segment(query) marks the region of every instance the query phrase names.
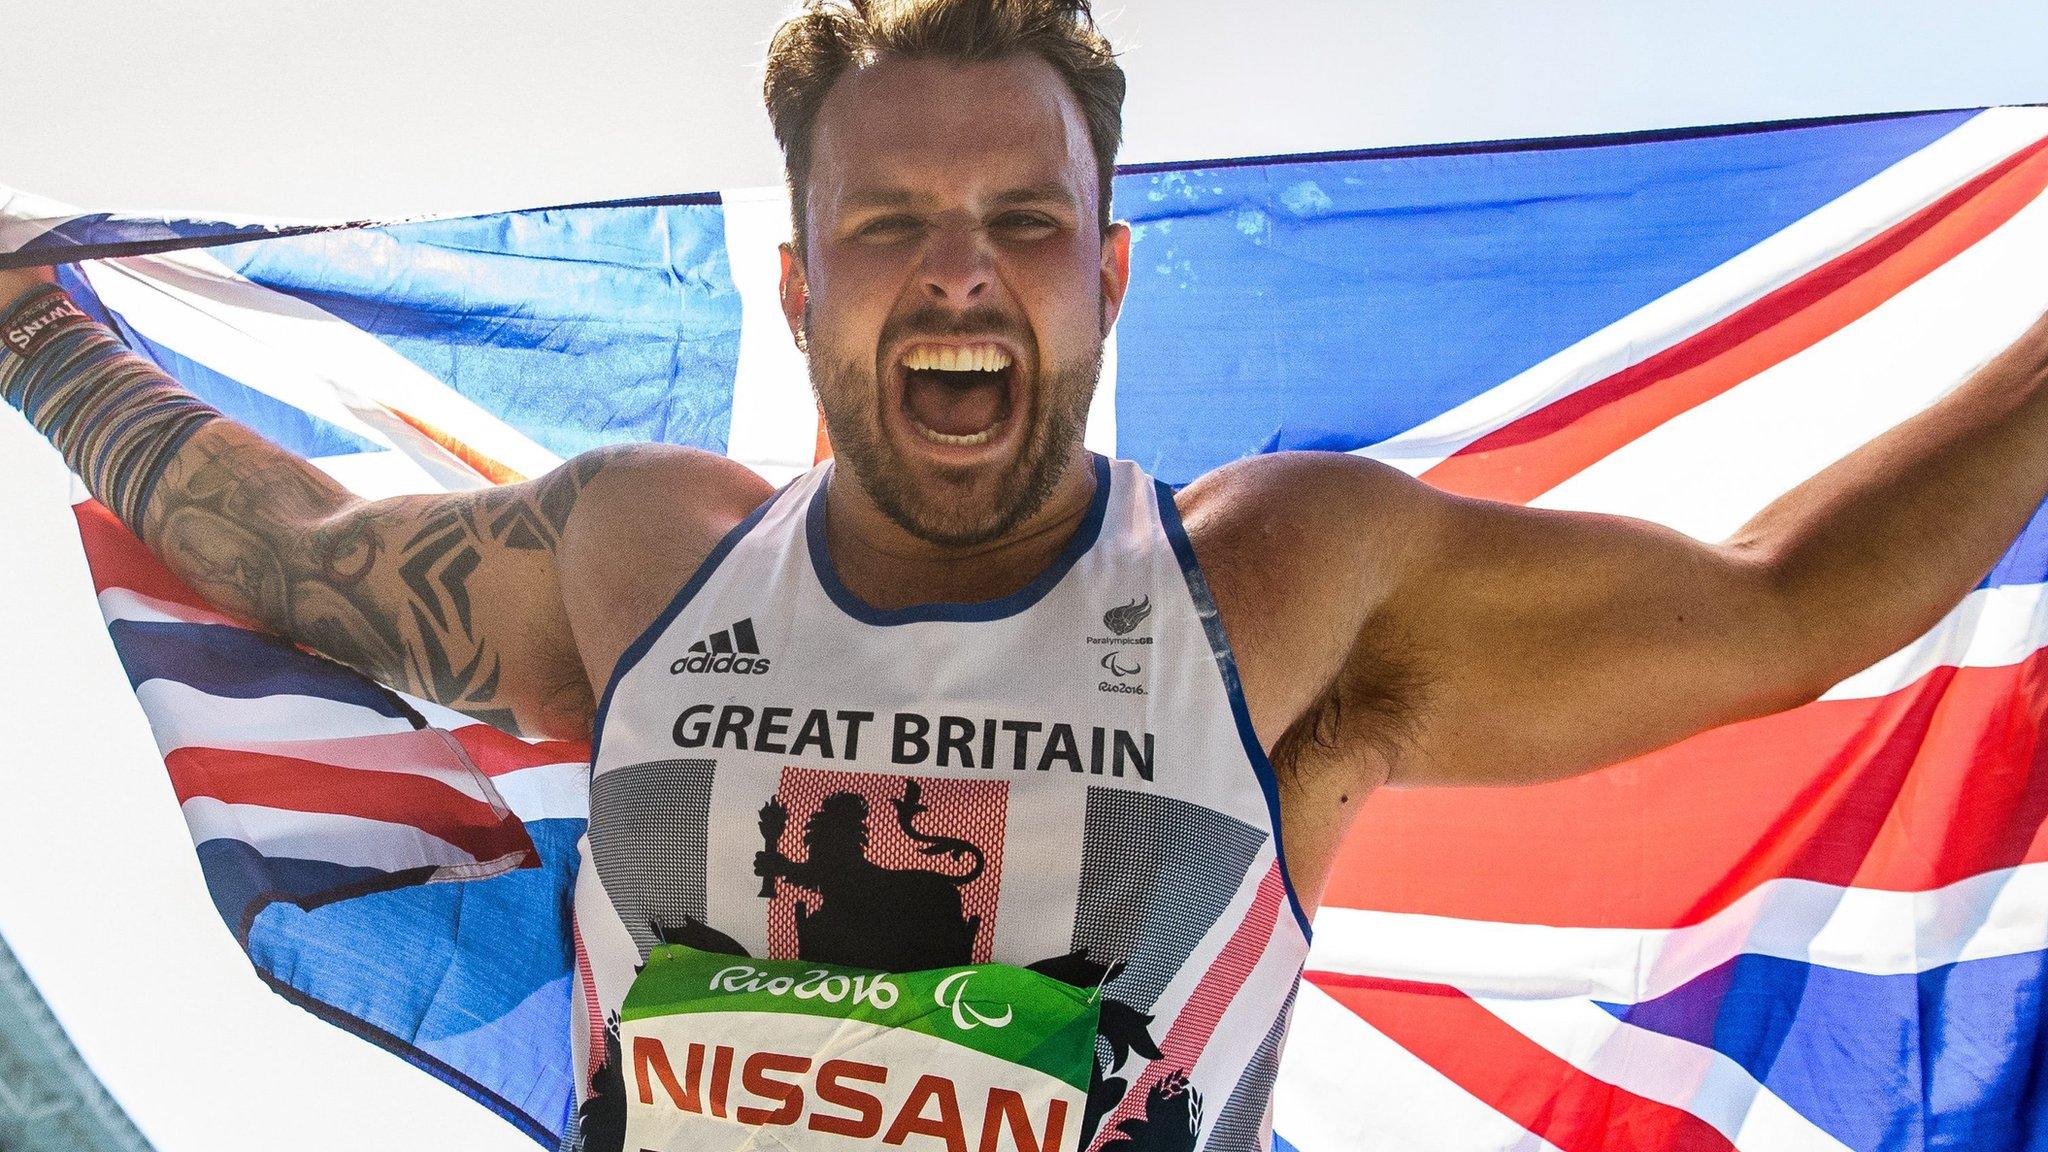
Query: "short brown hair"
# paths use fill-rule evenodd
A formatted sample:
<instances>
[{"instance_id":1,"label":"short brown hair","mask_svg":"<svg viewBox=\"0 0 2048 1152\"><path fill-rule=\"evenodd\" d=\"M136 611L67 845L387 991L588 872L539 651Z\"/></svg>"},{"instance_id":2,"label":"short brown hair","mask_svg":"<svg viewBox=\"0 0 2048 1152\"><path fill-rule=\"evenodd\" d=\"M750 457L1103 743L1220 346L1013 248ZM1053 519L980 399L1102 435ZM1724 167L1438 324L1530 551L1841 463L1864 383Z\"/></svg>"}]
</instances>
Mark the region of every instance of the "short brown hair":
<instances>
[{"instance_id":1,"label":"short brown hair","mask_svg":"<svg viewBox=\"0 0 2048 1152\"><path fill-rule=\"evenodd\" d=\"M885 56L967 62L991 61L1020 51L1038 54L1056 69L1076 98L1088 130L1098 172L1100 224L1107 230L1126 79L1108 41L1095 27L1088 0L805 0L804 9L777 29L767 56L764 96L774 132L784 152L796 240L801 251L806 217L805 188L812 158L813 124L833 84L850 68L864 67Z\"/></svg>"}]
</instances>

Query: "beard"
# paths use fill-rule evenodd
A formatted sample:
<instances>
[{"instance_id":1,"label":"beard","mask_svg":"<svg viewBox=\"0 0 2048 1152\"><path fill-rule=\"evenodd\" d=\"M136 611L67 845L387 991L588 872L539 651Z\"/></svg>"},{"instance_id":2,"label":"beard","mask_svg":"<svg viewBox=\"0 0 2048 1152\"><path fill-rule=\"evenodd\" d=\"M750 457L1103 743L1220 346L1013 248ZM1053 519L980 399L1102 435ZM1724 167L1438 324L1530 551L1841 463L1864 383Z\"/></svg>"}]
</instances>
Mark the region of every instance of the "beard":
<instances>
[{"instance_id":1,"label":"beard","mask_svg":"<svg viewBox=\"0 0 2048 1152\"><path fill-rule=\"evenodd\" d=\"M1033 397L1033 423L1016 455L998 470L942 470L923 478L884 432L879 407L884 395L875 360L850 359L835 363L818 355L809 358L813 388L825 420L835 460L847 466L869 499L889 518L918 539L948 548L975 547L1001 538L1040 511L1055 491L1082 433L1101 366L1102 346L1099 341L1085 361L1040 368L1031 379L1015 381L1010 403L1025 395ZM978 323L970 316L944 326L948 335L985 334L1009 328L994 320ZM888 333L881 346L894 346Z\"/></svg>"}]
</instances>

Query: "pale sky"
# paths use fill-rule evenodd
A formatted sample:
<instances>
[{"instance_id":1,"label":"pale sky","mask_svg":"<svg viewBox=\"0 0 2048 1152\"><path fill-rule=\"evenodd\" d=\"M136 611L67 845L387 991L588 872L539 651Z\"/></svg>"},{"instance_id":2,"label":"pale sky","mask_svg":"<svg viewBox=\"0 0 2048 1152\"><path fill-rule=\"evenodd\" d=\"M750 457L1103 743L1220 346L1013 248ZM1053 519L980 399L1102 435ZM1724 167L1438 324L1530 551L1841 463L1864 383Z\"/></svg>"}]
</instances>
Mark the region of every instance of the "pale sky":
<instances>
[{"instance_id":1,"label":"pale sky","mask_svg":"<svg viewBox=\"0 0 2048 1152\"><path fill-rule=\"evenodd\" d=\"M14 21L0 41L0 182L95 207L176 205L302 216L356 216L487 209L776 182L779 163L758 98L761 49L792 0L600 0L573 6L522 0L353 0L347 7L274 0L106 0L67 8L61 25L38 37ZM2047 100L2048 6L2034 0L1381 0L1224 3L1217 0L1111 0L1101 13L1131 76L1125 159L1164 160Z\"/></svg>"},{"instance_id":2,"label":"pale sky","mask_svg":"<svg viewBox=\"0 0 2048 1152\"><path fill-rule=\"evenodd\" d=\"M163 206L293 217L376 216L478 210L776 182L780 166L758 100L761 50L788 0L705 3L355 0L347 6L266 1L111 0L61 9L20 3L0 16L0 182L93 209ZM13 819L0 843L0 927L92 1063L162 1152L520 1149L534 1145L451 1091L263 990L208 903L163 771L106 642L68 517L65 476L18 418L0 417L0 695L0 792ZM2048 101L2048 5L2038 0L1692 0L1424 0L1229 4L1205 0L1132 0L1102 12L1131 78L1124 159L1161 160L1603 131L1836 114Z\"/></svg>"}]
</instances>

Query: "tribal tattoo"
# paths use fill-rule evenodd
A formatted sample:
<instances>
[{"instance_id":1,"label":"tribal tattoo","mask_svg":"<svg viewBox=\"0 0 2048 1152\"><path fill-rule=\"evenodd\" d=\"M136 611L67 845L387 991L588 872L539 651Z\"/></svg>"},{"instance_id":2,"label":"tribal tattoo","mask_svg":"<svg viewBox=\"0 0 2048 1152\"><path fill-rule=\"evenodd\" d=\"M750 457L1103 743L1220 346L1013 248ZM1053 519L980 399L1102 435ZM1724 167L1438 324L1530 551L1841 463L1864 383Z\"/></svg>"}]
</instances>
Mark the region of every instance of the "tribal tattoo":
<instances>
[{"instance_id":1,"label":"tribal tattoo","mask_svg":"<svg viewBox=\"0 0 2048 1152\"><path fill-rule=\"evenodd\" d=\"M403 497L335 509L335 486L323 475L266 445L252 446L240 437L196 436L160 485L150 514L151 540L175 570L216 603L239 606L268 626L407 692L436 701L509 731L519 731L513 700L541 697L545 712L569 725L586 722L593 703L581 672L534 692L507 683L511 646L530 646L549 630L545 615L562 612L551 571L554 551L581 491L604 467L604 453L585 454L533 483L461 493ZM480 594L497 610L485 619ZM560 663L574 668L574 653L564 652Z\"/></svg>"},{"instance_id":2,"label":"tribal tattoo","mask_svg":"<svg viewBox=\"0 0 2048 1152\"><path fill-rule=\"evenodd\" d=\"M605 450L586 454L534 482L471 492L361 501L316 468L207 407L53 289L30 294L0 325L0 393L48 436L97 497L167 562L174 573L211 601L389 684L515 731L514 702L525 701L552 735L588 724L592 692L572 652L552 556L582 491L611 458Z\"/></svg>"}]
</instances>

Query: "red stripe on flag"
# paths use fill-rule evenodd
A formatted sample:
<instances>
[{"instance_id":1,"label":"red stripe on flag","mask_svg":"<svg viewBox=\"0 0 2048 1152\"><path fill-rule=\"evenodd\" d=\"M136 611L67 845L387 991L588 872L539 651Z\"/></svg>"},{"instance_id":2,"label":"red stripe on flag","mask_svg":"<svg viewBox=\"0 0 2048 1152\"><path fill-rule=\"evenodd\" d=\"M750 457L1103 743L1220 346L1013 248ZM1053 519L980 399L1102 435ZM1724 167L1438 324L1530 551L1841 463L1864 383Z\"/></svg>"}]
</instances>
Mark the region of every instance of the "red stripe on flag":
<instances>
[{"instance_id":1,"label":"red stripe on flag","mask_svg":"<svg viewBox=\"0 0 2048 1152\"><path fill-rule=\"evenodd\" d=\"M128 589L174 605L193 608L205 614L218 614L222 612L182 582L124 525L97 501L87 500L72 506L96 593L115 587Z\"/></svg>"},{"instance_id":2,"label":"red stripe on flag","mask_svg":"<svg viewBox=\"0 0 2048 1152\"><path fill-rule=\"evenodd\" d=\"M486 789L458 750L450 746L447 732L430 728L303 740L197 741L191 746L211 750L238 750L350 769L415 771L421 776L440 780L462 791L464 785L480 793Z\"/></svg>"},{"instance_id":3,"label":"red stripe on flag","mask_svg":"<svg viewBox=\"0 0 2048 1152\"><path fill-rule=\"evenodd\" d=\"M1340 851L1324 899L1333 906L1558 926L1657 928L1697 924L1766 881L1782 877L1897 891L1928 891L1990 870L2048 859L2048 767L2040 733L2048 718L2048 652L2037 652L2021 664L1986 668L1940 668L1889 697L1824 702L1713 731L1668 749L1581 778L1524 789L1387 790L1372 797Z\"/></svg>"},{"instance_id":4,"label":"red stripe on flag","mask_svg":"<svg viewBox=\"0 0 2048 1152\"><path fill-rule=\"evenodd\" d=\"M2048 139L2025 148L1908 219L1675 346L1483 436L1423 474L1424 479L1446 491L1520 503L1531 500L1651 430L1843 329L1991 233L2048 188Z\"/></svg>"},{"instance_id":5,"label":"red stripe on flag","mask_svg":"<svg viewBox=\"0 0 2048 1152\"><path fill-rule=\"evenodd\" d=\"M1284 888L1277 862L1262 877L1246 912L1221 951L1202 976L1158 1046L1162 1055L1137 1076L1119 1104L1104 1118L1094 1142L1097 1148L1116 1136L1116 1125L1143 1112L1145 1100L1152 1088L1169 1073L1194 1069L1223 1015L1270 944L1284 896Z\"/></svg>"},{"instance_id":6,"label":"red stripe on flag","mask_svg":"<svg viewBox=\"0 0 2048 1152\"><path fill-rule=\"evenodd\" d=\"M1447 986L1310 970L1304 976L1366 1022L1491 1107L1565 1152L1733 1152L1735 1145L1703 1119L1683 1109L1647 1098L1596 1078L1539 1045L1457 989Z\"/></svg>"},{"instance_id":7,"label":"red stripe on flag","mask_svg":"<svg viewBox=\"0 0 2048 1152\"><path fill-rule=\"evenodd\" d=\"M527 768L554 764L590 762L590 750L587 743L562 741L542 741L530 743L485 724L475 723L449 730L450 735L460 744L476 766L488 776L494 777Z\"/></svg>"},{"instance_id":8,"label":"red stripe on flag","mask_svg":"<svg viewBox=\"0 0 2048 1152\"><path fill-rule=\"evenodd\" d=\"M384 405L387 412L440 447L482 477L497 485L523 482L528 476L496 460L443 429L400 409Z\"/></svg>"},{"instance_id":9,"label":"red stripe on flag","mask_svg":"<svg viewBox=\"0 0 2048 1152\"><path fill-rule=\"evenodd\" d=\"M179 802L205 796L229 804L247 804L300 812L338 814L414 827L484 861L519 852L538 857L522 823L508 811L503 813L436 780L406 773L346 768L297 758L250 752L188 747L173 750L164 758Z\"/></svg>"}]
</instances>

